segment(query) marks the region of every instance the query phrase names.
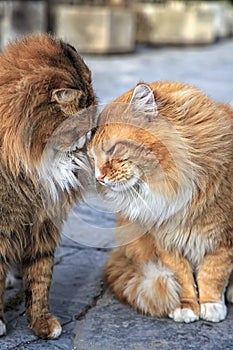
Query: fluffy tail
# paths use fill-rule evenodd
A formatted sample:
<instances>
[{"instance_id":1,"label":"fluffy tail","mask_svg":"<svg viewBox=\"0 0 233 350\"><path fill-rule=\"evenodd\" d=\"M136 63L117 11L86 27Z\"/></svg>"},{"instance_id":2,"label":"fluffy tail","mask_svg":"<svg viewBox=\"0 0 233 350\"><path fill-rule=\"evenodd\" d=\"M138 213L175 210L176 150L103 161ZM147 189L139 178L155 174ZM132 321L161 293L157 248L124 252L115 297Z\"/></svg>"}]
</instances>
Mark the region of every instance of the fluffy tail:
<instances>
[{"instance_id":1,"label":"fluffy tail","mask_svg":"<svg viewBox=\"0 0 233 350\"><path fill-rule=\"evenodd\" d=\"M162 317L167 315L180 305L180 299L179 294L180 290L180 286L176 280L174 272L173 272L161 263L161 261L137 262L125 256L124 249L120 248L114 251L113 251L106 265L105 272L105 276L110 288L117 297L117 298L133 307L143 314Z\"/></svg>"}]
</instances>

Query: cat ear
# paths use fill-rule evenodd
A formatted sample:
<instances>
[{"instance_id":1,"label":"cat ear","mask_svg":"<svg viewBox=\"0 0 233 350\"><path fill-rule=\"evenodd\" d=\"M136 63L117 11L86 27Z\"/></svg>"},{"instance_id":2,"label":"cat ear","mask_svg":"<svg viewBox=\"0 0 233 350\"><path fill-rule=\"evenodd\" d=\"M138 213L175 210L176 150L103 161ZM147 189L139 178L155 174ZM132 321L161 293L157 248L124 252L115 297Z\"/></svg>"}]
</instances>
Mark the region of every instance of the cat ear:
<instances>
[{"instance_id":1,"label":"cat ear","mask_svg":"<svg viewBox=\"0 0 233 350\"><path fill-rule=\"evenodd\" d=\"M144 84L138 84L134 90L130 103L131 104L140 112L140 111L155 116L157 115L157 103L156 105L154 94L152 89L148 85Z\"/></svg>"},{"instance_id":2,"label":"cat ear","mask_svg":"<svg viewBox=\"0 0 233 350\"><path fill-rule=\"evenodd\" d=\"M53 90L52 95L52 99L50 100L58 102L60 104L67 104L73 102L74 100L77 101L79 100L82 94L82 93L80 90L68 88L59 88L61 89L57 89Z\"/></svg>"}]
</instances>

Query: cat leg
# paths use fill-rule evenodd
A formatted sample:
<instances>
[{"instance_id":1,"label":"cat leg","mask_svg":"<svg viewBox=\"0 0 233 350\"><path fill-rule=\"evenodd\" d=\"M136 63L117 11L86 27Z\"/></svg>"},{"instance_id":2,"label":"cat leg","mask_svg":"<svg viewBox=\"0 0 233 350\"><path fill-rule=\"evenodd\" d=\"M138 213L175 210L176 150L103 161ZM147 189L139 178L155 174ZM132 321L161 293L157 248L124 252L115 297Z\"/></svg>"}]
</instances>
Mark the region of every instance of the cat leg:
<instances>
[{"instance_id":1,"label":"cat leg","mask_svg":"<svg viewBox=\"0 0 233 350\"><path fill-rule=\"evenodd\" d=\"M33 259L29 259L28 261L24 260L22 268L23 270L23 276L25 295L25 301L26 311L30 327L37 336L44 339L51 339L59 337L61 333L61 327L56 318L51 315L49 308L49 290L51 282L53 265L54 259L52 255L53 253L49 256L48 252L44 253L42 252L36 255Z\"/></svg>"},{"instance_id":2,"label":"cat leg","mask_svg":"<svg viewBox=\"0 0 233 350\"><path fill-rule=\"evenodd\" d=\"M170 252L163 252L163 260L164 264L172 270L175 271L176 279L180 286L181 286L179 295L180 297L180 303L178 307L177 307L169 313L169 317L173 319L177 322L183 322L188 323L193 322L199 319L199 315L200 309L198 301L196 286L193 275L192 269L187 259L177 254L174 254Z\"/></svg>"},{"instance_id":3,"label":"cat leg","mask_svg":"<svg viewBox=\"0 0 233 350\"><path fill-rule=\"evenodd\" d=\"M126 256L123 248L113 251L106 265L105 272L106 279L110 288L120 300L130 305L141 313L160 317L168 315L170 311L176 308L180 303L179 297L180 287L176 280L175 275L171 270L166 267L159 261L139 261L130 259Z\"/></svg>"},{"instance_id":4,"label":"cat leg","mask_svg":"<svg viewBox=\"0 0 233 350\"><path fill-rule=\"evenodd\" d=\"M8 267L4 262L4 258L1 259L1 256L0 259L2 260L0 263L0 336L2 336L6 334L6 323L4 317L4 300L5 284Z\"/></svg>"},{"instance_id":5,"label":"cat leg","mask_svg":"<svg viewBox=\"0 0 233 350\"><path fill-rule=\"evenodd\" d=\"M47 224L41 231L37 238L38 240L36 243L37 249L34 247L28 247L28 254L25 255L22 264L23 280L25 295L25 300L26 312L29 323L29 326L38 337L45 339L54 339L60 336L62 329L57 319L50 313L49 306L49 291L51 282L54 259L55 241L49 238L57 235L56 229L51 226L49 231L45 240L45 229L48 229ZM41 242L39 240L41 236Z\"/></svg>"},{"instance_id":6,"label":"cat leg","mask_svg":"<svg viewBox=\"0 0 233 350\"><path fill-rule=\"evenodd\" d=\"M199 306L192 269L188 261L177 254L163 250L157 243L152 235L146 234L139 239L130 244L117 249L113 251L106 265L105 275L110 288L120 300L129 304L143 313L155 316L168 316L179 322L191 322L196 321L199 317Z\"/></svg>"},{"instance_id":7,"label":"cat leg","mask_svg":"<svg viewBox=\"0 0 233 350\"><path fill-rule=\"evenodd\" d=\"M142 229L141 224L137 222L132 223L126 218L118 214L116 222L116 235L120 248L114 250L111 254L107 262L105 269L105 276L110 288L119 300L123 301L144 314L161 317L166 316L180 304L179 294L180 290L180 286L177 282L174 271L166 267L161 260L156 241L153 235L148 232L135 239ZM132 241L127 245L124 243Z\"/></svg>"},{"instance_id":8,"label":"cat leg","mask_svg":"<svg viewBox=\"0 0 233 350\"><path fill-rule=\"evenodd\" d=\"M199 292L200 308L200 317L203 319L214 322L218 322L224 320L227 314L227 308L225 304L225 298L224 294L232 269L233 254L232 249L226 248L220 248L213 253L206 256L202 264L199 268L197 279Z\"/></svg>"}]
</instances>

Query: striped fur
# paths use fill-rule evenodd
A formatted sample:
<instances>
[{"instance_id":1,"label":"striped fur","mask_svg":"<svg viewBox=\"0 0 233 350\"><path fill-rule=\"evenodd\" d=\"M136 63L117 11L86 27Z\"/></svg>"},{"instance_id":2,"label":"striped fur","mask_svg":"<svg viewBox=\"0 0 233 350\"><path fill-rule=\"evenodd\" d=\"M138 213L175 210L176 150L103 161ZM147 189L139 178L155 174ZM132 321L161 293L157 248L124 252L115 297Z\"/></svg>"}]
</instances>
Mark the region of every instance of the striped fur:
<instances>
[{"instance_id":1,"label":"striped fur","mask_svg":"<svg viewBox=\"0 0 233 350\"><path fill-rule=\"evenodd\" d=\"M26 310L30 327L36 335L42 338L57 338L61 332L61 325L49 311L48 294L51 281L54 256L54 251L60 239L59 231L63 221L74 201L80 199L80 187L86 177L88 164L83 148L84 142L78 142L89 130L91 121L78 112L95 104L95 97L92 88L90 71L73 47L47 34L39 35L35 34L10 44L0 56L0 212L0 336L6 332L3 309L4 282L9 265L14 262L22 265ZM80 129L84 134L78 134Z\"/></svg>"}]
</instances>

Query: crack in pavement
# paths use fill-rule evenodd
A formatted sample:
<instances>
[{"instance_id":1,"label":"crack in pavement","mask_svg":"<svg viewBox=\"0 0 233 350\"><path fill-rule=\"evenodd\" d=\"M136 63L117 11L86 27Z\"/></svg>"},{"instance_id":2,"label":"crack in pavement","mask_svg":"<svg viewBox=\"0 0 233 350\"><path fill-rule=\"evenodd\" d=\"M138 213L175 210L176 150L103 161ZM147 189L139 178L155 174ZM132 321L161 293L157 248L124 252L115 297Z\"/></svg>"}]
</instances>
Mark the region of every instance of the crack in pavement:
<instances>
[{"instance_id":1,"label":"crack in pavement","mask_svg":"<svg viewBox=\"0 0 233 350\"><path fill-rule=\"evenodd\" d=\"M37 338L29 341L25 341L18 344L17 345L10 348L7 349L9 350L18 350L20 346L29 345L36 342L37 341L39 340Z\"/></svg>"},{"instance_id":2,"label":"crack in pavement","mask_svg":"<svg viewBox=\"0 0 233 350\"><path fill-rule=\"evenodd\" d=\"M106 285L102 279L100 282L100 290L98 294L97 295L93 297L92 301L86 305L83 311L79 314L75 316L75 320L78 321L79 321L85 318L85 317L91 309L95 307L99 299L100 300L102 298L107 288Z\"/></svg>"}]
</instances>

